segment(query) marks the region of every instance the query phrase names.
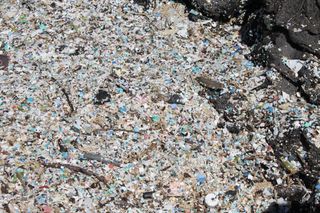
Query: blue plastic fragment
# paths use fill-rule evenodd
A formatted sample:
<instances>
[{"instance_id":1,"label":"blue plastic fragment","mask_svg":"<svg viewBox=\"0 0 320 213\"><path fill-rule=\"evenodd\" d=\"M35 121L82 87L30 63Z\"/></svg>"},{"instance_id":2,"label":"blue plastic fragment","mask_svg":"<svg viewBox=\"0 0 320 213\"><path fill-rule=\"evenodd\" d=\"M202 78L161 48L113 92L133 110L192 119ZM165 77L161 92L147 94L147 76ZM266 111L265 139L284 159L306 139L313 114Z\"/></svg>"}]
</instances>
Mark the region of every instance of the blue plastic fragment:
<instances>
[{"instance_id":1,"label":"blue plastic fragment","mask_svg":"<svg viewBox=\"0 0 320 213\"><path fill-rule=\"evenodd\" d=\"M113 130L109 130L108 132L107 130L107 137L112 137L114 132Z\"/></svg>"},{"instance_id":2,"label":"blue plastic fragment","mask_svg":"<svg viewBox=\"0 0 320 213\"><path fill-rule=\"evenodd\" d=\"M230 86L229 90L231 94L234 94L236 92L236 88L234 86Z\"/></svg>"},{"instance_id":3,"label":"blue plastic fragment","mask_svg":"<svg viewBox=\"0 0 320 213\"><path fill-rule=\"evenodd\" d=\"M201 72L202 68L201 70L201 67L197 66L193 66L195 67L192 67L192 73L196 74Z\"/></svg>"},{"instance_id":4,"label":"blue plastic fragment","mask_svg":"<svg viewBox=\"0 0 320 213\"><path fill-rule=\"evenodd\" d=\"M208 39L204 39L203 42L204 46L209 46L209 40Z\"/></svg>"},{"instance_id":5,"label":"blue plastic fragment","mask_svg":"<svg viewBox=\"0 0 320 213\"><path fill-rule=\"evenodd\" d=\"M268 103L267 102L264 106L264 110L265 108L269 113L273 113L274 111L274 109L272 105Z\"/></svg>"},{"instance_id":6,"label":"blue plastic fragment","mask_svg":"<svg viewBox=\"0 0 320 213\"><path fill-rule=\"evenodd\" d=\"M119 95L120 94L124 92L123 88L119 87L118 87L116 91Z\"/></svg>"},{"instance_id":7,"label":"blue plastic fragment","mask_svg":"<svg viewBox=\"0 0 320 213\"><path fill-rule=\"evenodd\" d=\"M177 104L171 104L171 108L174 109L178 108L177 107Z\"/></svg>"},{"instance_id":8,"label":"blue plastic fragment","mask_svg":"<svg viewBox=\"0 0 320 213\"><path fill-rule=\"evenodd\" d=\"M245 67L249 69L251 69L255 66L254 65L251 61L246 61L244 64Z\"/></svg>"},{"instance_id":9,"label":"blue plastic fragment","mask_svg":"<svg viewBox=\"0 0 320 213\"><path fill-rule=\"evenodd\" d=\"M33 103L34 100L33 97L28 97L26 101L27 101L28 105L29 104Z\"/></svg>"},{"instance_id":10,"label":"blue plastic fragment","mask_svg":"<svg viewBox=\"0 0 320 213\"><path fill-rule=\"evenodd\" d=\"M119 112L124 113L128 112L127 111L127 110L126 106L122 106L119 108Z\"/></svg>"},{"instance_id":11,"label":"blue plastic fragment","mask_svg":"<svg viewBox=\"0 0 320 213\"><path fill-rule=\"evenodd\" d=\"M36 202L39 204L45 204L47 200L47 198L45 194L40 194L40 195L36 197Z\"/></svg>"},{"instance_id":12,"label":"blue plastic fragment","mask_svg":"<svg viewBox=\"0 0 320 213\"><path fill-rule=\"evenodd\" d=\"M84 96L84 92L81 90L80 89L78 93L80 98L83 98Z\"/></svg>"},{"instance_id":13,"label":"blue plastic fragment","mask_svg":"<svg viewBox=\"0 0 320 213\"><path fill-rule=\"evenodd\" d=\"M206 180L206 176L203 174L197 174L196 180L197 178L197 183L200 185L204 184Z\"/></svg>"},{"instance_id":14,"label":"blue plastic fragment","mask_svg":"<svg viewBox=\"0 0 320 213\"><path fill-rule=\"evenodd\" d=\"M68 159L68 155L69 157L68 152L62 152L62 156L64 159Z\"/></svg>"}]
</instances>

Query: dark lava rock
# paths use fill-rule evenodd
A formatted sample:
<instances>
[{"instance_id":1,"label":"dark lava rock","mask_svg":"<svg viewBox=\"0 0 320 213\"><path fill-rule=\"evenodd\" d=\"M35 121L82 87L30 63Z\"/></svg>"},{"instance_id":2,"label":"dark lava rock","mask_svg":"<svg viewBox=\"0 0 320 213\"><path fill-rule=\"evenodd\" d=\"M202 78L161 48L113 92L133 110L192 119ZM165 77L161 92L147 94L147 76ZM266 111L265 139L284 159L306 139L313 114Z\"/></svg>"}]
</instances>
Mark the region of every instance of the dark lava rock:
<instances>
[{"instance_id":1,"label":"dark lava rock","mask_svg":"<svg viewBox=\"0 0 320 213\"><path fill-rule=\"evenodd\" d=\"M284 187L283 186L279 187L276 188L278 196L281 197L285 198L291 201L302 201L307 193L306 189L303 187L299 185L293 185Z\"/></svg>"},{"instance_id":2,"label":"dark lava rock","mask_svg":"<svg viewBox=\"0 0 320 213\"><path fill-rule=\"evenodd\" d=\"M288 132L283 135L285 136L281 138L277 138L273 140L269 140L268 142L274 150L275 156L279 158L283 157L287 157L291 159L298 162L302 165L302 169L298 172L304 176L310 177L304 181L306 186L312 188L314 184L318 181L318 176L320 173L320 149L315 146L315 145L311 143L303 131L299 129L295 129ZM307 153L303 156L300 155L301 150L303 150Z\"/></svg>"},{"instance_id":3,"label":"dark lava rock","mask_svg":"<svg viewBox=\"0 0 320 213\"><path fill-rule=\"evenodd\" d=\"M264 82L252 90L260 91L259 90L268 88L269 85L272 85L272 81L270 79L266 78Z\"/></svg>"},{"instance_id":4,"label":"dark lava rock","mask_svg":"<svg viewBox=\"0 0 320 213\"><path fill-rule=\"evenodd\" d=\"M101 105L107 102L110 102L111 98L111 95L105 91L103 90L98 90L98 92L95 96L94 100L94 104L99 105Z\"/></svg>"},{"instance_id":5,"label":"dark lava rock","mask_svg":"<svg viewBox=\"0 0 320 213\"><path fill-rule=\"evenodd\" d=\"M309 200L302 202L301 200L304 196L305 190L295 186L291 186L292 188L283 189L279 189L279 193L288 198L289 201L296 202L297 207L301 208L301 210L295 212L316 212L316 209L320 209L320 205L314 196L316 192L315 185L317 184L320 172L320 149L315 146L309 139L304 131L300 129L295 129L284 133L283 137L278 137L267 141L272 146L275 155L280 162L284 160L281 159L288 159L288 161L295 161L300 163L301 167L292 176L293 179L300 179L303 183L306 188L312 192ZM309 210L307 211L301 211L303 210ZM290 207L293 209L295 207Z\"/></svg>"},{"instance_id":6,"label":"dark lava rock","mask_svg":"<svg viewBox=\"0 0 320 213\"><path fill-rule=\"evenodd\" d=\"M187 2L200 11L205 15L214 19L215 20L227 20L235 16L239 13L239 8L241 4L242 0L188 0Z\"/></svg>"},{"instance_id":7,"label":"dark lava rock","mask_svg":"<svg viewBox=\"0 0 320 213\"><path fill-rule=\"evenodd\" d=\"M299 71L298 76L299 74L299 86L300 84L302 94L304 95L308 102L316 105L320 105L320 89L319 84L320 86L320 80L318 76L316 76L314 72L313 72L309 69L305 67L304 67Z\"/></svg>"},{"instance_id":8,"label":"dark lava rock","mask_svg":"<svg viewBox=\"0 0 320 213\"><path fill-rule=\"evenodd\" d=\"M275 83L275 89L280 90L278 91L282 91L290 95L295 95L298 90L298 88L285 78L281 77L283 78L278 79L280 80Z\"/></svg>"},{"instance_id":9,"label":"dark lava rock","mask_svg":"<svg viewBox=\"0 0 320 213\"><path fill-rule=\"evenodd\" d=\"M241 32L242 41L252 47L252 51L250 58L256 63L265 66L273 67L279 71L289 82L299 89L306 100L311 103L316 104L320 104L318 96L319 91L313 92L314 86L310 90L308 86L302 86L301 82L296 74L288 67L283 63L283 58L292 59L297 59L306 60L310 58L310 54L320 57L320 0L257 0L259 1L250 0L247 5L242 27ZM306 81L312 81L309 77Z\"/></svg>"},{"instance_id":10,"label":"dark lava rock","mask_svg":"<svg viewBox=\"0 0 320 213\"><path fill-rule=\"evenodd\" d=\"M231 108L234 106L230 103L229 98L230 100L230 95L228 94L221 94L223 95L215 96L210 96L209 101L214 107L217 111L218 112L223 114L225 110L229 109L227 108Z\"/></svg>"},{"instance_id":11,"label":"dark lava rock","mask_svg":"<svg viewBox=\"0 0 320 213\"><path fill-rule=\"evenodd\" d=\"M280 86L282 90L284 84L290 85L290 92L295 90L291 88L295 86L309 103L320 105L320 99L318 95L320 91L317 80L304 76L304 84L298 77L295 72L286 65L283 60L285 58L289 60L295 59L306 60L310 59L312 54L320 58L320 0L225 0L188 0L187 3L203 13L203 14L216 20L220 20L224 21L243 13L242 27L240 31L241 37L243 42L253 48L249 58L257 64L275 68L281 73L284 79L284 83ZM195 16L190 13L190 19L197 20Z\"/></svg>"},{"instance_id":12,"label":"dark lava rock","mask_svg":"<svg viewBox=\"0 0 320 213\"><path fill-rule=\"evenodd\" d=\"M284 35L285 39L292 48L298 51L309 52L314 54L320 57L320 45L318 41L320 40L320 4L319 0L306 0L302 1L298 0L261 0L255 1L251 0L248 5L247 12L242 30L243 41L248 44L252 45L262 41L265 37L274 35L273 40L282 34ZM291 52L294 56L297 53ZM282 41L282 46L284 41Z\"/></svg>"}]
</instances>

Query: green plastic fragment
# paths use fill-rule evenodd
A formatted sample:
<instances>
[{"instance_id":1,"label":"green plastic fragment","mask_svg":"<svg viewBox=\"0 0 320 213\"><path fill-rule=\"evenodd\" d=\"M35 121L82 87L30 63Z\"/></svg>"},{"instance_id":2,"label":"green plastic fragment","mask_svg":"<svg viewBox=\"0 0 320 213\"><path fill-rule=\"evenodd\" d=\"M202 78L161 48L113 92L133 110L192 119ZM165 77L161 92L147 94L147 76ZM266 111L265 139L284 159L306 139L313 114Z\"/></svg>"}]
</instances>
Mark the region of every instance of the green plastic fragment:
<instances>
[{"instance_id":1,"label":"green plastic fragment","mask_svg":"<svg viewBox=\"0 0 320 213\"><path fill-rule=\"evenodd\" d=\"M312 123L310 122L305 122L304 125L304 127L308 128L308 127L312 126Z\"/></svg>"},{"instance_id":2,"label":"green plastic fragment","mask_svg":"<svg viewBox=\"0 0 320 213\"><path fill-rule=\"evenodd\" d=\"M43 32L47 30L47 26L45 24L42 23L39 25L39 29Z\"/></svg>"},{"instance_id":3,"label":"green plastic fragment","mask_svg":"<svg viewBox=\"0 0 320 213\"><path fill-rule=\"evenodd\" d=\"M5 51L9 51L11 48L9 44L7 43L5 43L4 48Z\"/></svg>"},{"instance_id":4,"label":"green plastic fragment","mask_svg":"<svg viewBox=\"0 0 320 213\"><path fill-rule=\"evenodd\" d=\"M158 115L154 115L151 117L153 122L159 122L160 121L160 117Z\"/></svg>"},{"instance_id":5,"label":"green plastic fragment","mask_svg":"<svg viewBox=\"0 0 320 213\"><path fill-rule=\"evenodd\" d=\"M19 23L22 24L28 23L27 22L27 16L23 14L23 16L22 14L19 18Z\"/></svg>"}]
</instances>

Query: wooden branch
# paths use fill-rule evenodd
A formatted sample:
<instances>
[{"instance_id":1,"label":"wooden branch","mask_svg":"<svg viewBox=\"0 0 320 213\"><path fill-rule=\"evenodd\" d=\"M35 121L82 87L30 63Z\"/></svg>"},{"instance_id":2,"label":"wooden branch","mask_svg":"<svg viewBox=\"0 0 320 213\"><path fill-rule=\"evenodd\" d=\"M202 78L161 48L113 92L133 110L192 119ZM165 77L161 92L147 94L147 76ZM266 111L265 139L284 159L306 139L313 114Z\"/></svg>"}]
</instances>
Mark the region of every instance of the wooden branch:
<instances>
[{"instance_id":1,"label":"wooden branch","mask_svg":"<svg viewBox=\"0 0 320 213\"><path fill-rule=\"evenodd\" d=\"M101 176L95 173L94 172L81 167L72 165L55 162L51 163L47 163L44 161L40 161L40 162L44 167L49 168L59 168L64 167L74 172L81 173L85 175L94 177L106 185L108 185L108 181L106 180L104 176Z\"/></svg>"}]
</instances>

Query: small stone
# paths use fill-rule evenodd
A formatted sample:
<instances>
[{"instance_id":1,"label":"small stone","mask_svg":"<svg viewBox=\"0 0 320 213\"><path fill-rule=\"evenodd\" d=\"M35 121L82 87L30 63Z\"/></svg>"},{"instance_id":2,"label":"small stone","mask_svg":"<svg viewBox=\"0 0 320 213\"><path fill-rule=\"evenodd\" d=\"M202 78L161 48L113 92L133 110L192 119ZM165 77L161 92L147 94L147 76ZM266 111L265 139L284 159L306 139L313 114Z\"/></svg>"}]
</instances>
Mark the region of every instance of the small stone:
<instances>
[{"instance_id":1,"label":"small stone","mask_svg":"<svg viewBox=\"0 0 320 213\"><path fill-rule=\"evenodd\" d=\"M9 56L5 55L1 54L3 55L0 55L0 69L6 70L8 69L9 61Z\"/></svg>"},{"instance_id":2,"label":"small stone","mask_svg":"<svg viewBox=\"0 0 320 213\"><path fill-rule=\"evenodd\" d=\"M106 92L107 91L102 90L98 90L98 92L95 96L94 104L99 105L101 105L107 102L110 102L111 98L111 95Z\"/></svg>"},{"instance_id":3,"label":"small stone","mask_svg":"<svg viewBox=\"0 0 320 213\"><path fill-rule=\"evenodd\" d=\"M170 97L167 102L170 104L183 104L182 99L182 97L180 95L176 94L175 94L171 96Z\"/></svg>"},{"instance_id":4,"label":"small stone","mask_svg":"<svg viewBox=\"0 0 320 213\"><path fill-rule=\"evenodd\" d=\"M88 55L85 57L89 60L94 60L94 56L92 55Z\"/></svg>"},{"instance_id":5,"label":"small stone","mask_svg":"<svg viewBox=\"0 0 320 213\"><path fill-rule=\"evenodd\" d=\"M201 77L197 77L196 80L199 84L210 89L219 90L223 89L224 87L225 86L221 83L216 81L209 78L200 76Z\"/></svg>"}]
</instances>

